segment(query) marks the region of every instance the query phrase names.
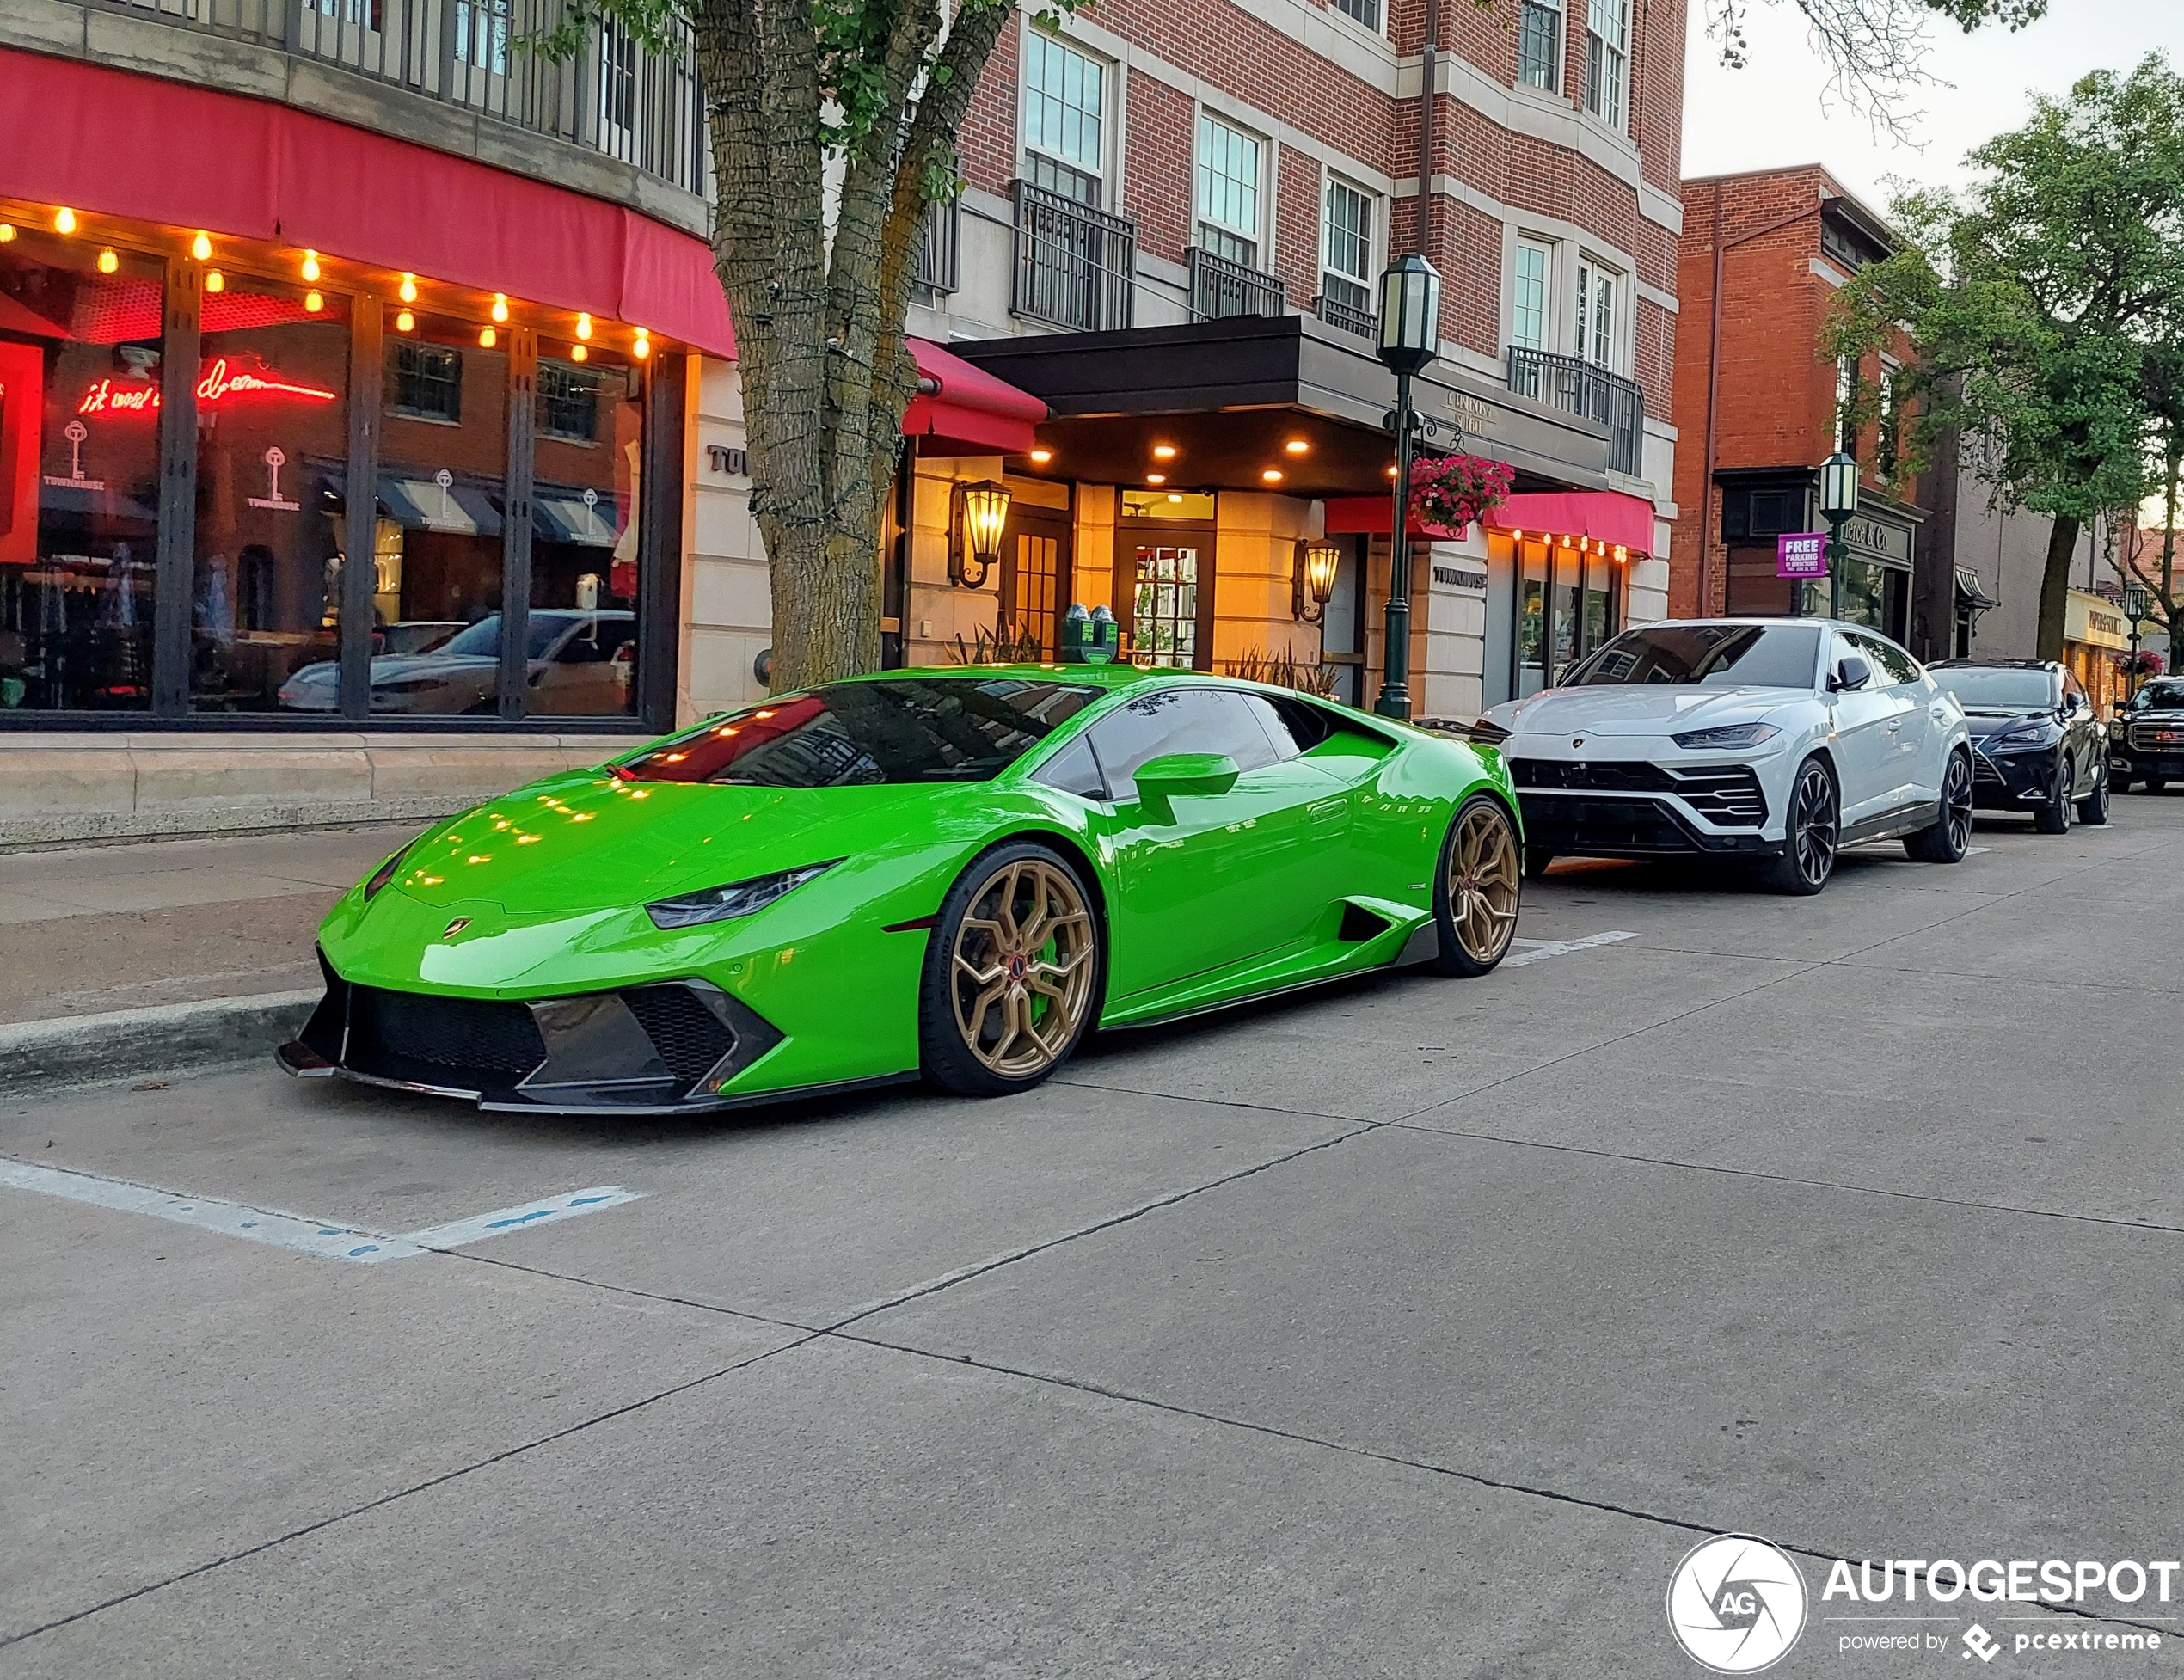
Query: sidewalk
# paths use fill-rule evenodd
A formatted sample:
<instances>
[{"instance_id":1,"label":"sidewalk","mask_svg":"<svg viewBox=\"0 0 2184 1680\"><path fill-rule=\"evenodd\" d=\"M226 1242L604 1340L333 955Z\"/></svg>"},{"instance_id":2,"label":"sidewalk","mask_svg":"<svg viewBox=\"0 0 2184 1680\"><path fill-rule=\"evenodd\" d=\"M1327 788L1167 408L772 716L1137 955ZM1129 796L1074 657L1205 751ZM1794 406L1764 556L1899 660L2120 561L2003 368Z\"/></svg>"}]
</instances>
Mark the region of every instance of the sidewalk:
<instances>
[{"instance_id":1,"label":"sidewalk","mask_svg":"<svg viewBox=\"0 0 2184 1680\"><path fill-rule=\"evenodd\" d=\"M0 1026L227 998L245 998L314 988L320 981L312 948L316 927L337 897L424 823L420 820L290 832L87 846L0 855Z\"/></svg>"}]
</instances>

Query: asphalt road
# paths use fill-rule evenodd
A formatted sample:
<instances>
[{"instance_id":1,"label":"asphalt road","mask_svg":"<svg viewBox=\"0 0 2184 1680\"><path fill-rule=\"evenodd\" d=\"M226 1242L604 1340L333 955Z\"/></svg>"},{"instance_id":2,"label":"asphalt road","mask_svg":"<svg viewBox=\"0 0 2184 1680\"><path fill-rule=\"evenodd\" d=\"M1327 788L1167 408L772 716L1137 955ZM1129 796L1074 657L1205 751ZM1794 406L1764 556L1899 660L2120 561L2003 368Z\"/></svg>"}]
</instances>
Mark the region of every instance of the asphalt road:
<instances>
[{"instance_id":1,"label":"asphalt road","mask_svg":"<svg viewBox=\"0 0 2184 1680\"><path fill-rule=\"evenodd\" d=\"M1969 1672L1956 1640L1976 1610L1996 1634L2103 1625L2029 1604L1919 1605L1948 1648L1926 1656L1838 1656L1850 1606L1819 1600L1831 1558L2164 1559L2181 1553L2184 1109L2173 1073L2184 994L2170 951L2184 858L2184 797L2120 799L2111 826L2052 839L1992 821L1954 868L1853 853L1821 898L1794 901L1657 870L1568 865L1528 889L1519 963L1480 983L1400 975L1103 1044L1031 1098L970 1104L905 1091L726 1124L606 1125L517 1119L245 1070L80 1094L0 1114L0 1163L66 1169L394 1235L617 1186L637 1197L386 1264L354 1263L0 1184L0 1676L58 1677L1690 1675L1662 1609L1677 1560L1717 1530L1763 1534L1801 1558L1813 1622L1776 1673ZM2054 1659L2072 1672L2165 1672L2184 1660L2184 1606L2145 1599L2115 1621L2172 1634L2160 1657ZM2046 1671L2007 1648L1994 1671Z\"/></svg>"}]
</instances>

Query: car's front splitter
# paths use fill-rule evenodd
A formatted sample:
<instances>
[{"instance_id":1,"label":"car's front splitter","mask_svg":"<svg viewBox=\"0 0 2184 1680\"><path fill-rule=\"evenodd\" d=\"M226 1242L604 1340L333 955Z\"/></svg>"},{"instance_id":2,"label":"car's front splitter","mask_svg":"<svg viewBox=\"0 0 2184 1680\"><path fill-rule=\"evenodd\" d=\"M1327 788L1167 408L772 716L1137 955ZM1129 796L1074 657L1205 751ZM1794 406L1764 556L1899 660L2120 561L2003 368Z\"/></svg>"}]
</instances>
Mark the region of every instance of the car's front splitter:
<instances>
[{"instance_id":1,"label":"car's front splitter","mask_svg":"<svg viewBox=\"0 0 2184 1680\"><path fill-rule=\"evenodd\" d=\"M366 986L344 980L322 956L327 993L297 1040L280 1047L276 1057L284 1070L298 1077L336 1076L377 1086L474 1101L485 1109L543 1113L638 1115L709 1113L819 1090L886 1082L866 1078L784 1091L733 1092L724 1089L784 1040L781 1031L743 1002L702 979L681 978L590 993L525 1000L457 997Z\"/></svg>"}]
</instances>

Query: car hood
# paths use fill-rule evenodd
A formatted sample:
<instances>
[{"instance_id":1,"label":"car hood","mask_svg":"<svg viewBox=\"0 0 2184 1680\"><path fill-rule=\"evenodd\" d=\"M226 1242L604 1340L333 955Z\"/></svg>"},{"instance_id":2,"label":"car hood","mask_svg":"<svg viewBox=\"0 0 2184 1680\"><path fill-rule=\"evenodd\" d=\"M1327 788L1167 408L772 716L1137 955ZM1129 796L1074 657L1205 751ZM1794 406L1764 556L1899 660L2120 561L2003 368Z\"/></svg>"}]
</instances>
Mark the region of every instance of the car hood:
<instances>
[{"instance_id":1,"label":"car hood","mask_svg":"<svg viewBox=\"0 0 2184 1680\"><path fill-rule=\"evenodd\" d=\"M457 675L490 671L499 662L491 656L428 653L375 656L370 662L371 681L375 686L411 682L451 678ZM293 689L336 685L340 678L338 662L328 661L301 667L291 676L286 685Z\"/></svg>"},{"instance_id":2,"label":"car hood","mask_svg":"<svg viewBox=\"0 0 2184 1680\"><path fill-rule=\"evenodd\" d=\"M2046 722L2059 730L2052 714L2040 708L2010 710L1990 708L1978 710L1966 710L1964 715L1969 736L1975 740L1985 739L2030 723Z\"/></svg>"},{"instance_id":3,"label":"car hood","mask_svg":"<svg viewBox=\"0 0 2184 1680\"><path fill-rule=\"evenodd\" d=\"M1610 737L1647 737L1753 720L1810 696L1802 691L1776 688L1605 684L1551 690L1493 708L1488 716L1513 734L1585 734Z\"/></svg>"},{"instance_id":4,"label":"car hood","mask_svg":"<svg viewBox=\"0 0 2184 1680\"><path fill-rule=\"evenodd\" d=\"M624 908L788 869L880 851L893 839L935 840L977 827L979 784L915 784L803 789L623 781L602 768L534 783L439 825L412 844L389 889L439 909L488 902L518 917L556 917Z\"/></svg>"}]
</instances>

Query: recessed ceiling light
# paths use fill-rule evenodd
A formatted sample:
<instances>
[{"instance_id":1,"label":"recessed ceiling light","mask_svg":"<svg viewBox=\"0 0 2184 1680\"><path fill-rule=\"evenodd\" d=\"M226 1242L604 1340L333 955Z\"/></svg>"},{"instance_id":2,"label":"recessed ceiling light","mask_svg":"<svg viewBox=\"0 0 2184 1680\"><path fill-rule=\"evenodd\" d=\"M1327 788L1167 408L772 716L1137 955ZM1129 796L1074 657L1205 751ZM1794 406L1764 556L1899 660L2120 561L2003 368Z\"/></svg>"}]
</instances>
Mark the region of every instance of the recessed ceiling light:
<instances>
[{"instance_id":1,"label":"recessed ceiling light","mask_svg":"<svg viewBox=\"0 0 2184 1680\"><path fill-rule=\"evenodd\" d=\"M1261 471L1262 481L1270 483L1280 482L1285 475L1280 469L1269 468Z\"/></svg>"},{"instance_id":2,"label":"recessed ceiling light","mask_svg":"<svg viewBox=\"0 0 2184 1680\"><path fill-rule=\"evenodd\" d=\"M1030 451L1030 458L1034 463L1046 464L1052 460L1052 451L1048 448L1035 448Z\"/></svg>"},{"instance_id":3,"label":"recessed ceiling light","mask_svg":"<svg viewBox=\"0 0 2184 1680\"><path fill-rule=\"evenodd\" d=\"M1159 474L1148 474L1145 480L1149 484L1156 485L1165 484L1166 475Z\"/></svg>"},{"instance_id":4,"label":"recessed ceiling light","mask_svg":"<svg viewBox=\"0 0 2184 1680\"><path fill-rule=\"evenodd\" d=\"M1173 445L1163 443L1155 445L1152 449L1152 453L1155 458L1163 461L1173 459L1178 452L1176 447Z\"/></svg>"},{"instance_id":5,"label":"recessed ceiling light","mask_svg":"<svg viewBox=\"0 0 2184 1680\"><path fill-rule=\"evenodd\" d=\"M1386 475L1391 478L1397 476L1397 468L1390 464L1386 469Z\"/></svg>"},{"instance_id":6,"label":"recessed ceiling light","mask_svg":"<svg viewBox=\"0 0 2184 1680\"><path fill-rule=\"evenodd\" d=\"M1301 456L1308 452L1310 447L1310 441L1301 438L1294 438L1285 441L1285 449L1291 456Z\"/></svg>"}]
</instances>

